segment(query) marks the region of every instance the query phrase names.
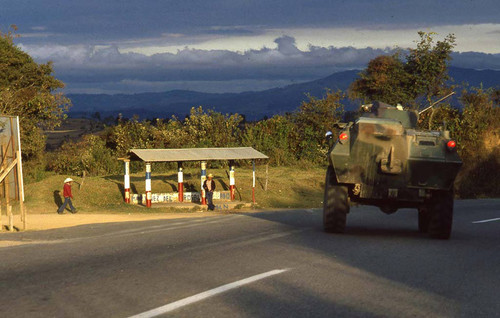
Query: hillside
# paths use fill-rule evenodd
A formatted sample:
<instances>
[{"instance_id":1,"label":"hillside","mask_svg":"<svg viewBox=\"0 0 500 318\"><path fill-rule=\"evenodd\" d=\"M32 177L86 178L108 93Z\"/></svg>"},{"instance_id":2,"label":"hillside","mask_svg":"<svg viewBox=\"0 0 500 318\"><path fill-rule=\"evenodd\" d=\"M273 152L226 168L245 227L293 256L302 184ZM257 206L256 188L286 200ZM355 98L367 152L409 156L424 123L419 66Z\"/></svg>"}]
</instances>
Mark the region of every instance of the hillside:
<instances>
[{"instance_id":1,"label":"hillside","mask_svg":"<svg viewBox=\"0 0 500 318\"><path fill-rule=\"evenodd\" d=\"M245 114L248 120L260 119L266 116L293 111L306 99L307 94L317 97L321 97L327 88L335 90L339 89L345 91L358 76L359 70L352 70L339 72L318 80L261 91L254 91L238 93L229 93L215 94L181 90L177 90L159 93L121 94L112 95L100 94L68 94L74 105L69 112L71 117L84 117L99 111L102 117L111 116L115 117L120 112L127 118L139 113L143 117L169 117L173 115L184 117L193 106L202 106L206 109L214 109L222 113L236 113ZM470 86L496 87L500 86L500 71L488 70L477 70L451 67L450 72L455 84L469 83ZM351 105L346 101L347 110L352 109L356 105Z\"/></svg>"}]
</instances>

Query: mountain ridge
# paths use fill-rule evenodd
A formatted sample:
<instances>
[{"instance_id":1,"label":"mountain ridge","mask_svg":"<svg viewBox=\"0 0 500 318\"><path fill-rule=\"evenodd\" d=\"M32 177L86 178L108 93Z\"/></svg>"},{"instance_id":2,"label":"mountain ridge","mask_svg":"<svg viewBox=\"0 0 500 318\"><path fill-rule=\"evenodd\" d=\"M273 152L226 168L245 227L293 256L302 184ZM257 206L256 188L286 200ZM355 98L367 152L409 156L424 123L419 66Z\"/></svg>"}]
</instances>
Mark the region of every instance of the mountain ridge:
<instances>
[{"instance_id":1,"label":"mountain ridge","mask_svg":"<svg viewBox=\"0 0 500 318\"><path fill-rule=\"evenodd\" d=\"M284 87L273 88L261 91L249 91L238 93L206 93L188 90L174 90L163 92L124 94L67 94L74 104L69 113L70 117L86 117L98 112L103 117L110 116L117 116L119 112L126 117L131 117L135 114L141 114L140 118L169 117L173 115L180 117L187 115L192 107L201 106L205 109L213 109L222 113L237 113L245 115L247 119L254 120L282 113L290 112L298 108L302 102L307 100L307 94L321 99L327 89L346 91L349 86L358 76L360 70L349 70L331 74L329 76L308 82L291 84ZM500 71L492 70L478 70L450 67L448 72L456 84L467 82L469 86L478 87L482 84L483 88L496 87L500 86ZM350 110L356 107L352 102L346 101L346 109Z\"/></svg>"}]
</instances>

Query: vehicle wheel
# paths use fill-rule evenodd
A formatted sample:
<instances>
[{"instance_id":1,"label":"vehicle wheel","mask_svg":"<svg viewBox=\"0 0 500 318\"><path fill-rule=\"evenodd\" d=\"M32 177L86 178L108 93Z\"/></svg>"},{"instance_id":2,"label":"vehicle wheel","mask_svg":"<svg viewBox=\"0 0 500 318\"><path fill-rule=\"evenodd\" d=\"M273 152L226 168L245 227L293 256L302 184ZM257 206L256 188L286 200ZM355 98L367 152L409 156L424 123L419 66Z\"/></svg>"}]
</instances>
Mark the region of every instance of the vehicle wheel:
<instances>
[{"instance_id":1,"label":"vehicle wheel","mask_svg":"<svg viewBox=\"0 0 500 318\"><path fill-rule=\"evenodd\" d=\"M453 191L439 191L433 194L432 202L429 206L430 218L429 229L429 233L431 237L439 239L449 239L451 234L453 215Z\"/></svg>"},{"instance_id":2,"label":"vehicle wheel","mask_svg":"<svg viewBox=\"0 0 500 318\"><path fill-rule=\"evenodd\" d=\"M345 232L346 220L346 216L350 209L348 195L348 188L337 183L333 167L329 166L326 174L324 198L323 217L323 227L326 232L341 233Z\"/></svg>"},{"instance_id":3,"label":"vehicle wheel","mask_svg":"<svg viewBox=\"0 0 500 318\"><path fill-rule=\"evenodd\" d=\"M418 226L419 232L423 233L427 233L429 229L430 217L430 213L428 209L424 207L420 208L418 208Z\"/></svg>"}]
</instances>

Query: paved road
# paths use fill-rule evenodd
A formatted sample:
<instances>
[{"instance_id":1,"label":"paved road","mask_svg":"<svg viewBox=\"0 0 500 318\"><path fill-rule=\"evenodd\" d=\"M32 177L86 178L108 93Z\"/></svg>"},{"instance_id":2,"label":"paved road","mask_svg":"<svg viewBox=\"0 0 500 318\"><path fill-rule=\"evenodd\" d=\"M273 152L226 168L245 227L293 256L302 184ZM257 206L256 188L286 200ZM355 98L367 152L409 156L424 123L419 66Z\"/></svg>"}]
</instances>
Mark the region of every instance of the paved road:
<instances>
[{"instance_id":1,"label":"paved road","mask_svg":"<svg viewBox=\"0 0 500 318\"><path fill-rule=\"evenodd\" d=\"M36 243L0 248L0 317L128 317L156 309L156 313L168 311L165 316L184 317L500 317L500 200L456 201L454 230L450 241L432 240L418 233L416 211L404 210L389 216L368 207L353 208L349 216L347 233L343 235L327 234L322 231L320 210L273 211L249 214L229 214L207 218L152 221L93 225L32 233L0 234L0 240L30 240ZM490 220L482 223L472 222Z\"/></svg>"}]
</instances>

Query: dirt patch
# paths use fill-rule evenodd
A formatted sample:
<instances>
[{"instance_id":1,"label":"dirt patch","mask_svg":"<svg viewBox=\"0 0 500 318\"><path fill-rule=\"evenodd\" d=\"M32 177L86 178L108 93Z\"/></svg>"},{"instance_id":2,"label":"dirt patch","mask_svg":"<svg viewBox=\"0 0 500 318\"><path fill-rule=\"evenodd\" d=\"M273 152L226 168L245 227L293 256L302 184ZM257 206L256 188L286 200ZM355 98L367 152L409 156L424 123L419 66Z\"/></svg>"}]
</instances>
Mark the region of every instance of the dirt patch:
<instances>
[{"instance_id":1,"label":"dirt patch","mask_svg":"<svg viewBox=\"0 0 500 318\"><path fill-rule=\"evenodd\" d=\"M27 231L33 231L44 230L76 226L80 225L100 223L126 222L162 219L172 219L185 218L208 217L220 215L223 213L209 212L194 212L192 213L159 213L137 214L84 214L80 213L74 214L66 214L60 215L55 213L53 214L28 214L27 219ZM17 228L22 226L20 216L16 215L14 218L14 225ZM3 216L2 221L2 225L5 226L5 217ZM2 244L9 243L8 241L3 241ZM1 232L6 233L5 229Z\"/></svg>"}]
</instances>

